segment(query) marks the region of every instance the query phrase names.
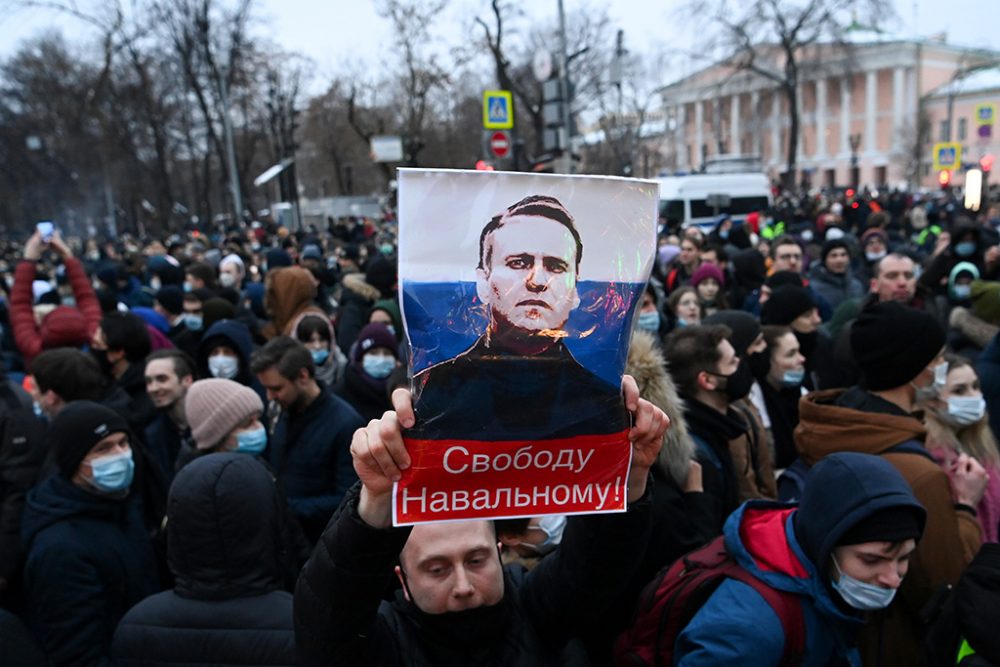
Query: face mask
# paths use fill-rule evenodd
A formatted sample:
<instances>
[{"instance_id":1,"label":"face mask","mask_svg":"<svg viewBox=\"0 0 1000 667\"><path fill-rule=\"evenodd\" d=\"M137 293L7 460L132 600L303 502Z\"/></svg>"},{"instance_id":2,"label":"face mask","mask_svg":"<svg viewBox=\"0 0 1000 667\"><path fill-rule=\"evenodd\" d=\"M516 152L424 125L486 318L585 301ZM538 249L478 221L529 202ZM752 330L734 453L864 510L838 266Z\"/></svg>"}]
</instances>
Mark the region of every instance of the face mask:
<instances>
[{"instance_id":1,"label":"face mask","mask_svg":"<svg viewBox=\"0 0 1000 667\"><path fill-rule=\"evenodd\" d=\"M237 443L236 451L253 455L261 454L267 445L267 437L265 429L262 426L257 429L250 431L245 431L238 433L236 437Z\"/></svg>"},{"instance_id":2,"label":"face mask","mask_svg":"<svg viewBox=\"0 0 1000 667\"><path fill-rule=\"evenodd\" d=\"M677 326L678 328L682 328L688 326L688 321L683 318L678 318L677 321Z\"/></svg>"},{"instance_id":3,"label":"face mask","mask_svg":"<svg viewBox=\"0 0 1000 667\"><path fill-rule=\"evenodd\" d=\"M183 284L183 292L188 293L192 291L193 287L191 283L187 281L186 280Z\"/></svg>"},{"instance_id":4,"label":"face mask","mask_svg":"<svg viewBox=\"0 0 1000 667\"><path fill-rule=\"evenodd\" d=\"M986 404L982 396L961 397L957 396L948 398L948 410L947 412L949 420L958 425L965 426L977 423L982 420L985 414Z\"/></svg>"},{"instance_id":5,"label":"face mask","mask_svg":"<svg viewBox=\"0 0 1000 667\"><path fill-rule=\"evenodd\" d=\"M227 273L221 273L219 276L219 284L226 288L232 287L235 285L236 281L235 277L231 274Z\"/></svg>"},{"instance_id":6,"label":"face mask","mask_svg":"<svg viewBox=\"0 0 1000 667\"><path fill-rule=\"evenodd\" d=\"M542 555L546 554L554 550L560 544L562 535L566 524L566 516L562 515L553 515L540 518L537 526L528 526L529 530L535 529L540 530L546 535L546 539L542 542L538 544L534 544L522 542L523 546Z\"/></svg>"},{"instance_id":7,"label":"face mask","mask_svg":"<svg viewBox=\"0 0 1000 667\"><path fill-rule=\"evenodd\" d=\"M874 262L879 260L883 258L887 255L887 251L880 251L874 252L870 251L866 251L865 254L866 259L870 262Z\"/></svg>"},{"instance_id":8,"label":"face mask","mask_svg":"<svg viewBox=\"0 0 1000 667\"><path fill-rule=\"evenodd\" d=\"M945 385L949 367L947 362L943 362L933 368L934 381L929 385L925 387L918 387L911 382L910 385L915 389L915 401L919 403L927 401L937 397L941 388Z\"/></svg>"},{"instance_id":9,"label":"face mask","mask_svg":"<svg viewBox=\"0 0 1000 667\"><path fill-rule=\"evenodd\" d=\"M711 374L726 378L726 386L719 391L724 392L730 402L734 402L742 399L749 393L754 381L753 375L751 374L749 366L745 359L741 359L737 370L727 376L713 373Z\"/></svg>"},{"instance_id":10,"label":"face mask","mask_svg":"<svg viewBox=\"0 0 1000 667\"><path fill-rule=\"evenodd\" d=\"M844 231L837 227L832 227L827 229L826 236L826 240L835 240L842 239L845 235Z\"/></svg>"},{"instance_id":11,"label":"face mask","mask_svg":"<svg viewBox=\"0 0 1000 667\"><path fill-rule=\"evenodd\" d=\"M322 365L326 361L329 356L329 350L325 349L319 350L312 350L311 354L316 365Z\"/></svg>"},{"instance_id":12,"label":"face mask","mask_svg":"<svg viewBox=\"0 0 1000 667\"><path fill-rule=\"evenodd\" d=\"M653 332L657 332L659 328L660 320L659 312L655 311L649 311L651 312L640 313L637 319L638 327L643 330Z\"/></svg>"},{"instance_id":13,"label":"face mask","mask_svg":"<svg viewBox=\"0 0 1000 667\"><path fill-rule=\"evenodd\" d=\"M799 370L788 370L783 373L782 381L782 385L786 387L797 387L801 385L805 376L805 372L804 368Z\"/></svg>"},{"instance_id":14,"label":"face mask","mask_svg":"<svg viewBox=\"0 0 1000 667\"><path fill-rule=\"evenodd\" d=\"M961 257L969 257L973 255L976 249L976 242L967 241L965 242L961 242L955 245L955 253Z\"/></svg>"},{"instance_id":15,"label":"face mask","mask_svg":"<svg viewBox=\"0 0 1000 667\"><path fill-rule=\"evenodd\" d=\"M379 248L380 252L385 255L391 255L394 251L394 246L391 244L382 244Z\"/></svg>"},{"instance_id":16,"label":"face mask","mask_svg":"<svg viewBox=\"0 0 1000 667\"><path fill-rule=\"evenodd\" d=\"M367 354L362 360L363 370L370 376L376 379L385 379L392 371L395 367L396 359L390 356L384 356L372 354Z\"/></svg>"},{"instance_id":17,"label":"face mask","mask_svg":"<svg viewBox=\"0 0 1000 667\"><path fill-rule=\"evenodd\" d=\"M192 331L200 331L203 326L203 315L184 313L184 321L187 328Z\"/></svg>"},{"instance_id":18,"label":"face mask","mask_svg":"<svg viewBox=\"0 0 1000 667\"><path fill-rule=\"evenodd\" d=\"M159 291L161 289L162 285L161 279L157 276L154 275L150 280L149 284L151 289L155 291Z\"/></svg>"},{"instance_id":19,"label":"face mask","mask_svg":"<svg viewBox=\"0 0 1000 667\"><path fill-rule=\"evenodd\" d=\"M957 284L953 286L952 291L955 298L961 300L968 299L971 295L971 285L965 284Z\"/></svg>"},{"instance_id":20,"label":"face mask","mask_svg":"<svg viewBox=\"0 0 1000 667\"><path fill-rule=\"evenodd\" d=\"M767 376L770 370L771 364L771 354L770 350L764 350L766 351L753 353L747 357L751 372L754 377L759 379Z\"/></svg>"},{"instance_id":21,"label":"face mask","mask_svg":"<svg viewBox=\"0 0 1000 667\"><path fill-rule=\"evenodd\" d=\"M845 602L854 609L869 611L887 608L893 599L897 589L885 588L880 586L859 581L842 572L835 558L832 559L840 576L839 581L831 582L832 586L840 595Z\"/></svg>"},{"instance_id":22,"label":"face mask","mask_svg":"<svg viewBox=\"0 0 1000 667\"><path fill-rule=\"evenodd\" d=\"M720 230L719 232L719 236L722 240L726 240L728 239L730 234L730 230L726 229L728 230Z\"/></svg>"},{"instance_id":23,"label":"face mask","mask_svg":"<svg viewBox=\"0 0 1000 667\"><path fill-rule=\"evenodd\" d=\"M215 355L208 358L208 365L211 375L216 378L229 379L235 378L238 372L239 363L237 358L225 355Z\"/></svg>"},{"instance_id":24,"label":"face mask","mask_svg":"<svg viewBox=\"0 0 1000 667\"><path fill-rule=\"evenodd\" d=\"M93 478L91 483L97 490L105 492L115 492L125 490L131 485L134 475L134 463L131 450L120 454L101 457L91 460L92 474Z\"/></svg>"}]
</instances>

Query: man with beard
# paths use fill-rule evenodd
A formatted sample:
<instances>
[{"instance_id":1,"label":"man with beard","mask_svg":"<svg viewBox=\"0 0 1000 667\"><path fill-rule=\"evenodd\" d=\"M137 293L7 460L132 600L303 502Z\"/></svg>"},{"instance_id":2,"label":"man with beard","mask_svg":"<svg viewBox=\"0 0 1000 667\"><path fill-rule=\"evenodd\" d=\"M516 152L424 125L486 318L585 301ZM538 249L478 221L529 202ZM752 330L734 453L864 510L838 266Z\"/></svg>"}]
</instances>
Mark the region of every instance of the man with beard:
<instances>
[{"instance_id":1,"label":"man with beard","mask_svg":"<svg viewBox=\"0 0 1000 667\"><path fill-rule=\"evenodd\" d=\"M315 379L315 364L309 350L292 338L282 336L273 339L252 355L251 368L267 392L267 398L280 406L281 412L274 424L269 440L268 460L284 484L289 509L300 522L306 536L313 545L347 491L357 481L349 451L353 432L364 425L362 419L352 407Z\"/></svg>"}]
</instances>

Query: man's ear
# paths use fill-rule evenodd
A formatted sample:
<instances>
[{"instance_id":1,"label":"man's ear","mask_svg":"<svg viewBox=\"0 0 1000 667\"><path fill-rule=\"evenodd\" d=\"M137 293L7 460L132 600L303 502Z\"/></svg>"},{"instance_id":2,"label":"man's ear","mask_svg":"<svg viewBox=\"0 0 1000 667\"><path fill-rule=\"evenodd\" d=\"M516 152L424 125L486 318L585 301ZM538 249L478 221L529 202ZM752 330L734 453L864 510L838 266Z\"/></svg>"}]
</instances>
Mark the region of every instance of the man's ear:
<instances>
[{"instance_id":1,"label":"man's ear","mask_svg":"<svg viewBox=\"0 0 1000 667\"><path fill-rule=\"evenodd\" d=\"M877 293L878 289L877 288L877 283L878 279L876 278L872 278L870 279L869 288L869 293Z\"/></svg>"},{"instance_id":2,"label":"man's ear","mask_svg":"<svg viewBox=\"0 0 1000 667\"><path fill-rule=\"evenodd\" d=\"M706 371L702 371L698 373L696 380L698 387L706 391L713 391L717 389L717 382L716 377Z\"/></svg>"},{"instance_id":3,"label":"man's ear","mask_svg":"<svg viewBox=\"0 0 1000 667\"><path fill-rule=\"evenodd\" d=\"M489 275L487 271L478 267L475 272L476 274L476 285L477 295L481 303L486 304L491 303L491 294L490 296L488 281Z\"/></svg>"},{"instance_id":4,"label":"man's ear","mask_svg":"<svg viewBox=\"0 0 1000 667\"><path fill-rule=\"evenodd\" d=\"M394 572L397 578L400 583L406 600L412 602L410 596L408 587L405 580L401 567L398 565L394 567Z\"/></svg>"},{"instance_id":5,"label":"man's ear","mask_svg":"<svg viewBox=\"0 0 1000 667\"><path fill-rule=\"evenodd\" d=\"M185 389L190 388L194 381L192 375L186 375L181 378L181 384Z\"/></svg>"},{"instance_id":6,"label":"man's ear","mask_svg":"<svg viewBox=\"0 0 1000 667\"><path fill-rule=\"evenodd\" d=\"M574 284L571 297L573 302L571 310L574 310L579 307L581 301L576 284Z\"/></svg>"},{"instance_id":7,"label":"man's ear","mask_svg":"<svg viewBox=\"0 0 1000 667\"><path fill-rule=\"evenodd\" d=\"M498 548L507 547L512 547L520 545L522 541L518 536L506 533L498 533Z\"/></svg>"}]
</instances>

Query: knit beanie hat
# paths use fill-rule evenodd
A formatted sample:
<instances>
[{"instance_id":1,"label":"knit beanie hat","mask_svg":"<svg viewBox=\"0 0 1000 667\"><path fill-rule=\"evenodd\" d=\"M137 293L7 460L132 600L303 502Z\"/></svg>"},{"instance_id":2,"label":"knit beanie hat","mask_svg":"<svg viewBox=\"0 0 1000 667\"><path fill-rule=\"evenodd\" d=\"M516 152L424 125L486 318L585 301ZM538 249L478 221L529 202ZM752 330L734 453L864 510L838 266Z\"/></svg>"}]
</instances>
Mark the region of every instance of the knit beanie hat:
<instances>
[{"instance_id":1,"label":"knit beanie hat","mask_svg":"<svg viewBox=\"0 0 1000 667\"><path fill-rule=\"evenodd\" d=\"M185 408L187 419L198 450L206 450L215 446L231 432L254 415L260 415L263 411L263 404L258 394L253 390L232 380L211 378L194 382L188 390L185 400Z\"/></svg>"},{"instance_id":2,"label":"knit beanie hat","mask_svg":"<svg viewBox=\"0 0 1000 667\"><path fill-rule=\"evenodd\" d=\"M111 409L91 401L72 401L55 418L49 428L49 440L59 472L64 477L69 479L75 474L81 462L96 444L111 434L129 431L127 421Z\"/></svg>"},{"instance_id":3,"label":"knit beanie hat","mask_svg":"<svg viewBox=\"0 0 1000 667\"><path fill-rule=\"evenodd\" d=\"M850 254L850 246L844 238L840 237L841 238L828 238L821 247L821 262L825 263L828 254L835 249L842 248Z\"/></svg>"},{"instance_id":4,"label":"knit beanie hat","mask_svg":"<svg viewBox=\"0 0 1000 667\"><path fill-rule=\"evenodd\" d=\"M887 233L882 229L878 227L871 227L864 232L861 237L861 243L862 247L866 246L870 239L874 237L879 237L884 245L888 246L889 242Z\"/></svg>"},{"instance_id":5,"label":"knit beanie hat","mask_svg":"<svg viewBox=\"0 0 1000 667\"><path fill-rule=\"evenodd\" d=\"M792 285L786 285L775 290L761 309L761 323L768 325L790 325L795 319L817 307L810 291L804 287Z\"/></svg>"},{"instance_id":6,"label":"knit beanie hat","mask_svg":"<svg viewBox=\"0 0 1000 667\"><path fill-rule=\"evenodd\" d=\"M370 323L362 329L353 348L353 361L359 363L367 351L375 347L383 347L389 349L398 359L398 344L395 337L383 323Z\"/></svg>"},{"instance_id":7,"label":"knit beanie hat","mask_svg":"<svg viewBox=\"0 0 1000 667\"><path fill-rule=\"evenodd\" d=\"M181 288L176 285L165 285L156 294L155 299L160 306L172 315L178 315L183 313L183 292Z\"/></svg>"},{"instance_id":8,"label":"knit beanie hat","mask_svg":"<svg viewBox=\"0 0 1000 667\"><path fill-rule=\"evenodd\" d=\"M366 282L376 288L385 296L390 294L397 281L397 266L395 260L384 256L379 256L370 260L366 268L365 277Z\"/></svg>"},{"instance_id":9,"label":"knit beanie hat","mask_svg":"<svg viewBox=\"0 0 1000 667\"><path fill-rule=\"evenodd\" d=\"M916 378L941 351L946 341L945 332L935 318L928 313L891 301L876 303L864 309L851 327L850 338L852 353L861 373L862 387L874 391L886 390L902 386Z\"/></svg>"},{"instance_id":10,"label":"knit beanie hat","mask_svg":"<svg viewBox=\"0 0 1000 667\"><path fill-rule=\"evenodd\" d=\"M691 276L690 284L696 288L704 279L713 278L718 282L720 286L725 286L725 281L724 276L720 268L714 264L705 262L700 265Z\"/></svg>"},{"instance_id":11,"label":"knit beanie hat","mask_svg":"<svg viewBox=\"0 0 1000 667\"><path fill-rule=\"evenodd\" d=\"M39 331L43 348L48 349L60 347L80 347L90 342L86 319L80 311L75 308L64 306L58 306L42 319Z\"/></svg>"},{"instance_id":12,"label":"knit beanie hat","mask_svg":"<svg viewBox=\"0 0 1000 667\"><path fill-rule=\"evenodd\" d=\"M292 266L292 261L291 256L284 249L271 249L265 253L265 259L268 271L278 268Z\"/></svg>"},{"instance_id":13,"label":"knit beanie hat","mask_svg":"<svg viewBox=\"0 0 1000 667\"><path fill-rule=\"evenodd\" d=\"M203 325L206 330L216 322L225 319L233 319L235 316L235 307L228 301L219 297L214 297L205 301L202 306L203 318Z\"/></svg>"},{"instance_id":14,"label":"knit beanie hat","mask_svg":"<svg viewBox=\"0 0 1000 667\"><path fill-rule=\"evenodd\" d=\"M954 288L955 288L958 278L963 275L967 275L974 281L980 279L980 272L977 266L970 262L957 262L950 272L947 285L948 289L948 294L952 299L961 300Z\"/></svg>"},{"instance_id":15,"label":"knit beanie hat","mask_svg":"<svg viewBox=\"0 0 1000 667\"><path fill-rule=\"evenodd\" d=\"M972 284L971 292L972 308L975 315L982 320L991 324L1000 324L1000 282L992 281L975 280Z\"/></svg>"},{"instance_id":16,"label":"knit beanie hat","mask_svg":"<svg viewBox=\"0 0 1000 667\"><path fill-rule=\"evenodd\" d=\"M754 316L744 311L734 310L726 310L717 312L702 320L703 325L714 325L719 324L727 326L732 332L729 341L733 346L738 356L744 356L749 345L753 343L761 333L761 325Z\"/></svg>"},{"instance_id":17,"label":"knit beanie hat","mask_svg":"<svg viewBox=\"0 0 1000 667\"><path fill-rule=\"evenodd\" d=\"M915 507L903 505L884 508L868 516L847 530L837 541L836 546L854 545L869 542L899 542L909 539L919 540L922 534L926 513Z\"/></svg>"}]
</instances>

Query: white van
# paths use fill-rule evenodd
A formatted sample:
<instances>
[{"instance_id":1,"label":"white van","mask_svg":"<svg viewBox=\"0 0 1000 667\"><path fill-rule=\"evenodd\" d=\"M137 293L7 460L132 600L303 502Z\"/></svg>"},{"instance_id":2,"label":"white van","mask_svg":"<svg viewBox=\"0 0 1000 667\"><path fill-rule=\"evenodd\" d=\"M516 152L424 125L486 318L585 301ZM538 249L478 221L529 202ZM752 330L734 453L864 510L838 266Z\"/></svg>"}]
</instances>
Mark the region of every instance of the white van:
<instances>
[{"instance_id":1,"label":"white van","mask_svg":"<svg viewBox=\"0 0 1000 667\"><path fill-rule=\"evenodd\" d=\"M718 214L727 213L735 220L744 220L748 214L755 211L762 212L771 206L772 200L770 182L764 173L729 173L725 174L695 174L659 178L660 190L660 216L672 223L679 221L684 228L695 224L708 234L714 226Z\"/></svg>"}]
</instances>

